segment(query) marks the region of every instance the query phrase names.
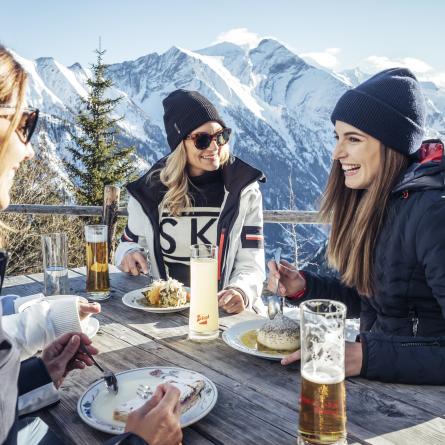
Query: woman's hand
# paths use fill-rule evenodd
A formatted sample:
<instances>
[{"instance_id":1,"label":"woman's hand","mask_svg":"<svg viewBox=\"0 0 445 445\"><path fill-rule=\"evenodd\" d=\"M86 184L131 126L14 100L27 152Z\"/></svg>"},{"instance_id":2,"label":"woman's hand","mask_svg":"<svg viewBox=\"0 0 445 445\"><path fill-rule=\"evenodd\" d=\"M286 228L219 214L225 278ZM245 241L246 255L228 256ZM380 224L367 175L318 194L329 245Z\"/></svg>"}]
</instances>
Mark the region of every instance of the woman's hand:
<instances>
[{"instance_id":1,"label":"woman's hand","mask_svg":"<svg viewBox=\"0 0 445 445\"><path fill-rule=\"evenodd\" d=\"M268 263L269 272L268 281L268 289L275 294L277 289L277 280L279 281L278 290L278 294L282 296L292 295L306 287L306 282L304 278L294 266L283 259L278 268L274 260L270 260Z\"/></svg>"},{"instance_id":2,"label":"woman's hand","mask_svg":"<svg viewBox=\"0 0 445 445\"><path fill-rule=\"evenodd\" d=\"M362 344L359 342L346 342L345 347L345 373L346 377L351 376L356 376L360 375L361 370L362 366L363 358Z\"/></svg>"},{"instance_id":3,"label":"woman's hand","mask_svg":"<svg viewBox=\"0 0 445 445\"><path fill-rule=\"evenodd\" d=\"M97 349L91 345L91 341L85 334L79 333L66 333L58 338L44 349L42 353L41 358L48 372L56 387L59 388L63 381L65 376L73 369L82 369L93 364L92 360L86 355L79 351L80 341L85 345L90 353L94 355L98 353Z\"/></svg>"},{"instance_id":4,"label":"woman's hand","mask_svg":"<svg viewBox=\"0 0 445 445\"><path fill-rule=\"evenodd\" d=\"M149 272L148 262L143 251L129 251L123 258L121 263L118 267L124 272L129 273L134 276L138 276L141 272L145 274Z\"/></svg>"},{"instance_id":5,"label":"woman's hand","mask_svg":"<svg viewBox=\"0 0 445 445\"><path fill-rule=\"evenodd\" d=\"M227 313L232 314L236 314L242 312L245 308L245 304L244 299L240 292L232 288L228 288L230 289L225 289L221 291L217 294L218 298L218 305L224 309Z\"/></svg>"},{"instance_id":6,"label":"woman's hand","mask_svg":"<svg viewBox=\"0 0 445 445\"><path fill-rule=\"evenodd\" d=\"M181 443L182 439L182 432L180 424L180 403L179 405L180 392L175 386L168 384L162 384L157 387L151 399L140 408L130 413L126 424L125 431L135 433L151 445L177 445Z\"/></svg>"},{"instance_id":7,"label":"woman's hand","mask_svg":"<svg viewBox=\"0 0 445 445\"><path fill-rule=\"evenodd\" d=\"M88 303L87 300L82 298L83 299L80 299L78 307L80 320L83 320L89 316L93 314L97 314L101 312L101 308L100 304L96 302L92 303Z\"/></svg>"},{"instance_id":8,"label":"woman's hand","mask_svg":"<svg viewBox=\"0 0 445 445\"><path fill-rule=\"evenodd\" d=\"M345 376L347 377L356 376L360 375L362 364L363 359L362 346L360 342L345 342ZM287 365L301 359L301 351L299 350L281 359L281 365Z\"/></svg>"}]
</instances>

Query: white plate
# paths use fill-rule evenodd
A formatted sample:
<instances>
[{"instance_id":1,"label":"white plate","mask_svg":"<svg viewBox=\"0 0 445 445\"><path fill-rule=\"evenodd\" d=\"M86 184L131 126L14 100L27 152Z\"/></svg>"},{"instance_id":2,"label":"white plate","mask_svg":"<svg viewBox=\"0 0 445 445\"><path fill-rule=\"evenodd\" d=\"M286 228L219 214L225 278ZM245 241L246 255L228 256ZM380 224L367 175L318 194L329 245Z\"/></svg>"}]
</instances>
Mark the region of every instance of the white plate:
<instances>
[{"instance_id":1,"label":"white plate","mask_svg":"<svg viewBox=\"0 0 445 445\"><path fill-rule=\"evenodd\" d=\"M139 298L144 298L142 292L147 290L149 287L146 287L126 293L122 298L122 301L126 306L154 313L169 313L182 311L187 309L190 307L190 303L186 303L186 304L182 306L172 307L166 307L168 308L150 306L144 305L138 302ZM190 288L184 287L185 292L190 292Z\"/></svg>"},{"instance_id":2,"label":"white plate","mask_svg":"<svg viewBox=\"0 0 445 445\"><path fill-rule=\"evenodd\" d=\"M223 332L222 337L223 341L231 347L242 352L259 357L277 361L283 359L287 354L270 353L262 351L246 346L241 340L242 335L249 331L261 328L268 319L260 319L256 320L251 320L238 323Z\"/></svg>"},{"instance_id":3,"label":"white plate","mask_svg":"<svg viewBox=\"0 0 445 445\"><path fill-rule=\"evenodd\" d=\"M119 391L117 395L109 393L102 379L92 384L79 399L77 406L78 413L83 421L94 428L112 434L120 434L124 432L125 425L121 422L113 420L112 413L115 407L133 398L138 384L142 382L146 385L150 386L150 390L154 391L157 385L172 380L187 383L202 380L206 383L200 394L199 399L191 408L181 415L181 427L186 427L196 422L208 414L216 403L218 394L217 389L213 382L201 374L187 369L172 367L149 367L130 370L116 374L119 386Z\"/></svg>"},{"instance_id":4,"label":"white plate","mask_svg":"<svg viewBox=\"0 0 445 445\"><path fill-rule=\"evenodd\" d=\"M97 319L90 316L91 317L88 317L86 326L82 326L83 331L90 339L94 337L97 333L100 325L98 320Z\"/></svg>"}]
</instances>

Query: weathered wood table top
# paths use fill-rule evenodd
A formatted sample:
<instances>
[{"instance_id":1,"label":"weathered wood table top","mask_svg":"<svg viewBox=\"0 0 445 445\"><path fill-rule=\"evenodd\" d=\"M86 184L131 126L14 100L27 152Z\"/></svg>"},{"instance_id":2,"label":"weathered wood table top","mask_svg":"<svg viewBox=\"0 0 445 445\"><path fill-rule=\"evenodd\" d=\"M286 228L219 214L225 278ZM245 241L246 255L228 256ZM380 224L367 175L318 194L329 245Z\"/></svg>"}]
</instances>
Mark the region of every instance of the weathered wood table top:
<instances>
[{"instance_id":1,"label":"weathered wood table top","mask_svg":"<svg viewBox=\"0 0 445 445\"><path fill-rule=\"evenodd\" d=\"M111 273L112 297L102 304L102 312L98 317L101 327L93 342L100 350L98 358L105 366L117 372L137 367L156 366L178 366L202 373L214 382L218 389L218 400L215 407L206 417L184 430L184 444L204 445L215 444L287 445L296 443L298 419L298 403L300 376L298 363L284 368L279 363L244 354L229 347L221 339L207 344L195 343L187 340L188 323L187 312L166 314L153 314L125 307L120 299L125 292L145 286L143 277L130 277L112 268ZM386 384L354 378L347 380L348 443L380 445L428 445L445 444L445 387ZM71 373L61 388L61 403L38 413L68 444L99 444L109 437L83 423L77 414L76 405L79 397L88 386L101 375L95 367ZM42 274L10 277L5 280L3 293L12 293L24 296L42 291ZM70 270L70 285L72 293L82 295L85 285L84 269ZM222 331L240 321L256 318L255 314L246 312L235 316L222 316L220 322Z\"/></svg>"}]
</instances>

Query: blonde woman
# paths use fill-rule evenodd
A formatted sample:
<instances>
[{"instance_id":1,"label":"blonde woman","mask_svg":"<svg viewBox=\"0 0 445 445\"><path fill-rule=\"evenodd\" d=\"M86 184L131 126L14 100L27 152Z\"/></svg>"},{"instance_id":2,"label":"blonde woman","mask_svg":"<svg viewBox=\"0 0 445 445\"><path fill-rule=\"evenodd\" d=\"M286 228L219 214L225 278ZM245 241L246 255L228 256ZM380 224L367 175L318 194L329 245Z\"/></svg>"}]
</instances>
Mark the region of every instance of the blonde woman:
<instances>
[{"instance_id":1,"label":"blonde woman","mask_svg":"<svg viewBox=\"0 0 445 445\"><path fill-rule=\"evenodd\" d=\"M173 92L164 99L164 123L171 154L157 162L147 174L127 187L130 194L128 223L116 253L116 263L124 271L135 275L148 272L148 265L142 250L142 237L147 245L152 275L157 278L173 277L188 286L190 281L189 272L190 245L213 243L218 246L219 306L229 313L238 313L247 308L255 308L262 290L264 271L262 200L258 182L266 180L261 172L230 154L228 145L231 132L213 105L198 92L179 89Z\"/></svg>"},{"instance_id":2,"label":"blonde woman","mask_svg":"<svg viewBox=\"0 0 445 445\"><path fill-rule=\"evenodd\" d=\"M414 74L403 68L393 68L377 74L341 97L331 116L337 141L333 156L334 161L321 207L323 220L332 224L327 253L329 263L341 274L339 280L298 271L287 263L278 270L274 261L270 262L270 287L280 279L280 293L296 304L307 299L327 298L344 302L348 309L348 317L360 317L360 341L346 344L346 376L358 375L383 381L422 384L445 384L445 205L445 161L442 142L431 140L421 145L425 120L424 98ZM298 351L282 361L284 365L300 358Z\"/></svg>"},{"instance_id":3,"label":"blonde woman","mask_svg":"<svg viewBox=\"0 0 445 445\"><path fill-rule=\"evenodd\" d=\"M22 359L33 355L64 333L73 331L82 332L81 320L91 314L100 312L100 304L89 304L86 300L75 297L66 297L52 300L43 298L41 294L32 299L28 298L24 299L15 295L0 297L0 305L4 316L3 325L20 350ZM34 155L33 147L30 141L36 127L39 111L26 106L25 96L26 84L26 75L20 66L4 48L0 47L0 209L6 208L10 201L10 192L15 174L21 162L32 159ZM9 230L0 222L0 289L6 269L7 255L1 244L1 230ZM29 308L20 313L16 313L25 300Z\"/></svg>"},{"instance_id":4,"label":"blonde woman","mask_svg":"<svg viewBox=\"0 0 445 445\"><path fill-rule=\"evenodd\" d=\"M80 369L93 364L90 358L78 351L81 342L85 345L91 354L97 354L98 350L91 345L91 341L86 335L79 332L67 332L45 347L40 357L34 357L19 363L20 352L15 344L17 340L7 335L2 326L7 323L8 334L13 326L10 318L2 316L2 303L0 306L0 443L6 445L56 445L64 443L48 429L47 425L38 418L17 418L18 410L22 414L39 409L58 400L58 389L69 372L74 369ZM5 48L0 46L0 209L7 207L15 172L22 162L33 158L33 150L30 142L38 117L38 110L26 108L25 97L27 76L22 67ZM171 385L160 385L151 400L130 415L126 427L126 433L110 440L109 444L125 444L176 445L181 442L182 436L179 420L179 390ZM26 330L45 330L45 324L35 327L39 319L33 318L21 327ZM0 283L2 282L5 263L3 254L0 258ZM73 314L67 313L67 320ZM79 317L76 306L74 312Z\"/></svg>"}]
</instances>

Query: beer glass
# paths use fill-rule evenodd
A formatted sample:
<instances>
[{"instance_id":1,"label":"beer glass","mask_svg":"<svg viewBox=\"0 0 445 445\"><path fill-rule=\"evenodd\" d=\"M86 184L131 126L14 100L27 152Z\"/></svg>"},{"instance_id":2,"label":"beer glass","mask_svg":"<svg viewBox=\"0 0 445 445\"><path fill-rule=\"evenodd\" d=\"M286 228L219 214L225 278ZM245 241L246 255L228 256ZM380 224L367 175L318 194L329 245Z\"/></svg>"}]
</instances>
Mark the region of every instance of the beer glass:
<instances>
[{"instance_id":1,"label":"beer glass","mask_svg":"<svg viewBox=\"0 0 445 445\"><path fill-rule=\"evenodd\" d=\"M191 245L190 273L191 297L189 319L189 339L196 341L206 341L218 338L219 332L219 324L218 301L217 294L218 288L217 265L217 254L218 248L211 244Z\"/></svg>"},{"instance_id":2,"label":"beer glass","mask_svg":"<svg viewBox=\"0 0 445 445\"><path fill-rule=\"evenodd\" d=\"M345 328L346 306L338 302L327 300L310 300L300 305L301 333L301 382L299 432L298 445L341 445L346 444L346 418L344 377L345 379Z\"/></svg>"},{"instance_id":3,"label":"beer glass","mask_svg":"<svg viewBox=\"0 0 445 445\"><path fill-rule=\"evenodd\" d=\"M44 282L44 292L46 296L69 294L67 259L67 242L65 233L53 233L42 235L41 237L43 260Z\"/></svg>"},{"instance_id":4,"label":"beer glass","mask_svg":"<svg viewBox=\"0 0 445 445\"><path fill-rule=\"evenodd\" d=\"M86 250L87 271L86 282L86 292L90 300L103 300L108 298L110 290L108 266L108 254L107 235L108 231L106 225L87 225L85 228Z\"/></svg>"}]
</instances>

